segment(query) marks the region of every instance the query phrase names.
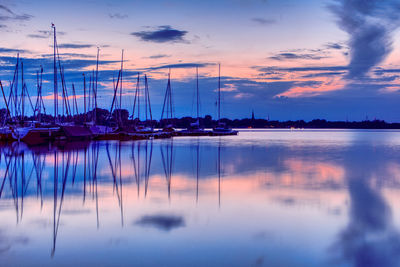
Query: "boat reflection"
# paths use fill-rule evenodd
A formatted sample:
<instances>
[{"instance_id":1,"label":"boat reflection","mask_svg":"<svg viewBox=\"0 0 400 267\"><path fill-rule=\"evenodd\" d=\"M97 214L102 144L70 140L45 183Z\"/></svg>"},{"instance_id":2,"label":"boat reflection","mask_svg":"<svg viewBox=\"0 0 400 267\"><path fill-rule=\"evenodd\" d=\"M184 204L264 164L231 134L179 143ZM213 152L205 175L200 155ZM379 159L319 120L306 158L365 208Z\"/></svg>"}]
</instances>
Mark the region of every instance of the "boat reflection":
<instances>
[{"instance_id":1,"label":"boat reflection","mask_svg":"<svg viewBox=\"0 0 400 267\"><path fill-rule=\"evenodd\" d=\"M347 142L338 147L335 143L267 142L262 139L250 142L243 133L241 142L231 141L230 137L208 138L193 137L176 139L129 141L104 141L62 144L58 146L26 147L23 143L0 147L0 215L4 218L0 226L0 257L11 258L11 263L20 263L24 258L14 257L12 253L1 253L1 248L11 247L2 243L3 228L18 237L23 229L29 238L18 240L33 240L24 249L16 248L13 252L31 250L42 255L39 262L74 264L65 255L86 256L94 263L112 265L114 260L123 265L130 251L137 251L138 256L157 247L174 254L173 258L162 258L171 266L194 262L203 253L211 253L219 266L224 264L249 266L262 260L265 265L292 265L395 266L400 260L399 212L394 207L399 200L400 176L399 153L392 146ZM240 259L209 251L217 246L234 255L241 255ZM182 257L169 247L172 240L186 256ZM121 260L103 258L110 249ZM159 265L159 262L141 258L144 265ZM187 240L195 240L193 247L187 245ZM37 228L38 221L44 228Z\"/></svg>"},{"instance_id":2,"label":"boat reflection","mask_svg":"<svg viewBox=\"0 0 400 267\"><path fill-rule=\"evenodd\" d=\"M44 146L28 147L21 144L1 147L0 161L4 168L4 172L0 190L0 199L12 198L15 208L17 224L23 219L24 200L27 196L31 198L35 195L43 209L44 201L52 196L53 201L52 222L52 242L51 257L55 256L57 239L61 224L63 205L67 194L75 198L81 193L82 197L82 208L86 205L88 201L94 202L96 215L96 227L101 228L99 209L101 196L99 190L99 184L112 187L112 194L117 200L120 216L121 226L124 227L124 201L123 188L126 183L130 186L135 185L138 199L140 195L140 188L144 184L144 199L148 194L150 189L151 169L153 157L153 140L143 140L145 141L125 143L117 141L113 142L69 143L62 146L54 147ZM172 182L175 157L173 138L158 142L159 149L158 162L161 162L162 170L158 167L154 172L158 172L156 176L162 173L166 181L165 185L169 201L171 201ZM196 144L196 203L199 198L200 162L200 144L198 138ZM220 150L220 143L217 151L218 185L218 200L220 204L221 171ZM130 149L131 163L127 162L125 157ZM46 187L43 189L43 177L46 177ZM107 172L111 175L102 175Z\"/></svg>"}]
</instances>

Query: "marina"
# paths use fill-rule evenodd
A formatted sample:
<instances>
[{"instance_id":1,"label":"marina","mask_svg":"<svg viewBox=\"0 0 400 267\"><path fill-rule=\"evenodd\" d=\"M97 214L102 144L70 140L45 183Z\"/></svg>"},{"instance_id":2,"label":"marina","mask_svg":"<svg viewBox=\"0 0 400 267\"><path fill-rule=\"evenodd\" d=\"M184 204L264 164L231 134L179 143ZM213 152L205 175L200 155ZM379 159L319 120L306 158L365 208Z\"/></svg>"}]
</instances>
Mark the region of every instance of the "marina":
<instances>
[{"instance_id":1,"label":"marina","mask_svg":"<svg viewBox=\"0 0 400 267\"><path fill-rule=\"evenodd\" d=\"M41 118L45 109L42 93L42 83L43 68L37 74L37 92L35 106L33 106L31 97L28 93L27 87L24 81L24 74L23 63L18 54L13 77L8 96L0 80L0 83L4 102L7 112L0 131L0 142L23 142L29 145L40 145L54 142L96 140L140 140L164 138L170 138L174 136L214 136L237 135L238 131L227 128L225 124L221 122L221 98L220 65L218 65L218 123L213 130L205 130L200 124L199 97L199 80L198 67L196 67L196 108L197 120L186 129L176 130L173 124L174 117L170 71L169 72L163 107L159 123L164 127L155 131L151 107L148 79L144 74L144 91L140 91L140 73L137 74L137 79L133 105L130 120L123 118L122 100L123 88L123 73L124 51L121 56L121 66L113 89L114 93L110 109L104 120L103 124L99 124L98 116L97 93L99 57L100 49L97 49L96 68L89 80L88 99L86 99L86 80L83 73L84 100L84 114L79 113L74 83L70 92L67 87L64 70L59 54L59 48L57 43L56 26L52 24L54 40L53 45L53 54L54 64L53 68L54 104L53 122L43 122ZM33 112L32 121L26 120L27 112L25 104L28 99ZM18 87L19 76L21 76L21 91ZM61 95L59 95L59 86L61 82ZM61 115L58 107L61 101ZM145 117L141 119L141 110Z\"/></svg>"}]
</instances>

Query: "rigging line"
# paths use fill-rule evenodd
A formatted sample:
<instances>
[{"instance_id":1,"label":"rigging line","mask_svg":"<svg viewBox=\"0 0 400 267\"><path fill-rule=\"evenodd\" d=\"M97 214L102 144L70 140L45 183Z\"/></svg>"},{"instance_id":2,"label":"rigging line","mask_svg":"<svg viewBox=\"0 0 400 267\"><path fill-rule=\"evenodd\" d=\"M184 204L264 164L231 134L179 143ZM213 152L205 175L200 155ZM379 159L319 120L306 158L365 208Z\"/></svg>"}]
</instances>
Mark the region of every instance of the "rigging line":
<instances>
[{"instance_id":1,"label":"rigging line","mask_svg":"<svg viewBox=\"0 0 400 267\"><path fill-rule=\"evenodd\" d=\"M135 119L134 114L135 116L136 104L138 96L139 80L139 74L138 72L136 87L134 101L132 114L132 118L133 120ZM139 120L139 117L138 118Z\"/></svg>"},{"instance_id":2,"label":"rigging line","mask_svg":"<svg viewBox=\"0 0 400 267\"><path fill-rule=\"evenodd\" d=\"M24 87L23 87L26 92L26 93L28 97L29 102L32 109L34 111L33 103L32 102L29 94L27 88L26 90L26 85L25 83Z\"/></svg>"},{"instance_id":3,"label":"rigging line","mask_svg":"<svg viewBox=\"0 0 400 267\"><path fill-rule=\"evenodd\" d=\"M145 75L145 83L147 94L148 101L149 111L150 118L151 122L153 120L152 117L152 113L150 99L149 91L148 86L148 82L147 75Z\"/></svg>"}]
</instances>

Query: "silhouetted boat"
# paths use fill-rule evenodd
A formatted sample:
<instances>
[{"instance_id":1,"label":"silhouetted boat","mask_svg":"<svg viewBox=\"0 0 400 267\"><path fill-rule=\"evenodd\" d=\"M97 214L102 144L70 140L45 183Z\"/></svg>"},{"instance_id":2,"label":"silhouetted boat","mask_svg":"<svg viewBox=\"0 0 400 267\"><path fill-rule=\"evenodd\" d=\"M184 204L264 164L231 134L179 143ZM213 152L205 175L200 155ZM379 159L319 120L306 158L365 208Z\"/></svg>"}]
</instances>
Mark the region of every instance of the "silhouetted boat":
<instances>
[{"instance_id":1,"label":"silhouetted boat","mask_svg":"<svg viewBox=\"0 0 400 267\"><path fill-rule=\"evenodd\" d=\"M152 113L151 109L150 96L149 92L148 85L147 75L144 76L145 84L143 96L144 100L144 121L141 121L140 114L141 116L140 109L140 103L141 105L140 96L141 96L140 89L140 74L138 73L133 107L132 114L133 123L134 123L133 133L141 134L146 135L150 135L154 133L154 128L152 124ZM137 118L134 116L137 115ZM150 118L150 123L149 121Z\"/></svg>"},{"instance_id":2,"label":"silhouetted boat","mask_svg":"<svg viewBox=\"0 0 400 267\"><path fill-rule=\"evenodd\" d=\"M237 135L239 131L233 130L220 120L221 102L221 94L220 75L220 65L219 63L218 73L219 77L218 75L218 123L216 127L214 127L212 133L210 134L214 136L233 135Z\"/></svg>"},{"instance_id":3,"label":"silhouetted boat","mask_svg":"<svg viewBox=\"0 0 400 267\"><path fill-rule=\"evenodd\" d=\"M201 127L200 122L200 114L199 107L200 103L199 90L199 82L198 71L198 67L196 67L196 104L197 102L196 108L197 120L194 122L189 124L191 125L186 129L179 132L178 135L183 136L206 136L210 134L210 131L205 131L203 127Z\"/></svg>"},{"instance_id":4,"label":"silhouetted boat","mask_svg":"<svg viewBox=\"0 0 400 267\"><path fill-rule=\"evenodd\" d=\"M61 136L61 134L60 127L55 126L51 126L45 127L44 126L39 124L39 125L33 127L25 128L17 128L18 136L13 136L16 140L21 141L29 145L39 145L48 143L55 140L57 138Z\"/></svg>"},{"instance_id":5,"label":"silhouetted boat","mask_svg":"<svg viewBox=\"0 0 400 267\"><path fill-rule=\"evenodd\" d=\"M76 125L73 124L69 125L63 125L62 124L61 129L65 136L68 140L88 140L92 138L92 131L90 131L90 129L86 127L81 125Z\"/></svg>"},{"instance_id":6,"label":"silhouetted boat","mask_svg":"<svg viewBox=\"0 0 400 267\"><path fill-rule=\"evenodd\" d=\"M175 135L176 131L173 124L173 110L172 91L170 77L171 72L169 69L167 86L165 94L163 106L160 122L163 126L162 132L168 133L172 135ZM164 113L166 116L165 120L164 118Z\"/></svg>"}]
</instances>

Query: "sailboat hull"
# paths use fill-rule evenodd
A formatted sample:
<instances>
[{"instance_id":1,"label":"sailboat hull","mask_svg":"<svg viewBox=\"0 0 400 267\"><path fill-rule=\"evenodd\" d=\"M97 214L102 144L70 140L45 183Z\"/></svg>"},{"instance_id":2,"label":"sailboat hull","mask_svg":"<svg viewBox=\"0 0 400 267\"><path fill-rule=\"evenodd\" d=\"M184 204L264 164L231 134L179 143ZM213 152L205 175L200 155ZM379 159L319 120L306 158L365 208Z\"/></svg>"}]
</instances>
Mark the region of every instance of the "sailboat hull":
<instances>
[{"instance_id":1,"label":"sailboat hull","mask_svg":"<svg viewBox=\"0 0 400 267\"><path fill-rule=\"evenodd\" d=\"M65 136L68 140L88 140L92 138L92 133L89 128L85 127L87 126L75 125L64 125L66 126L62 126L61 129Z\"/></svg>"},{"instance_id":2,"label":"sailboat hull","mask_svg":"<svg viewBox=\"0 0 400 267\"><path fill-rule=\"evenodd\" d=\"M34 128L30 129L28 133L23 137L22 136L21 141L29 145L38 145L48 143L55 140L60 134L60 128L56 127L52 128Z\"/></svg>"},{"instance_id":3,"label":"sailboat hull","mask_svg":"<svg viewBox=\"0 0 400 267\"><path fill-rule=\"evenodd\" d=\"M216 128L211 132L211 136L222 136L237 135L238 133L238 131L230 129L231 128Z\"/></svg>"}]
</instances>

